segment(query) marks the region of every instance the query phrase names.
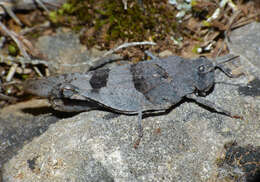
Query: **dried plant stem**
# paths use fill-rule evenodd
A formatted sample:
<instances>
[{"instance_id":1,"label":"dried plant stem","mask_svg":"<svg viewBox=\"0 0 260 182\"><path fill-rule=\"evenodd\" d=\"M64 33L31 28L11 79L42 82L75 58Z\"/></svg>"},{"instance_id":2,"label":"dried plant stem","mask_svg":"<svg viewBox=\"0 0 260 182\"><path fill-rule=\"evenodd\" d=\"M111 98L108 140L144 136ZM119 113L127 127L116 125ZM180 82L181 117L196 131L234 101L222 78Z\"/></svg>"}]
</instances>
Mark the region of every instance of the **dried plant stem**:
<instances>
[{"instance_id":1,"label":"dried plant stem","mask_svg":"<svg viewBox=\"0 0 260 182\"><path fill-rule=\"evenodd\" d=\"M91 62L96 62L105 58L117 51L121 49L133 46L146 45L156 45L156 43L147 41L143 41L145 42L137 42L125 43L117 47L110 50L101 56L99 57L94 58ZM69 66L74 67L82 65L89 64L85 62L85 63L76 64L72 65L68 64L63 64L63 66ZM111 60L104 60L103 62L99 64L92 67L93 68L99 67L101 65L105 64Z\"/></svg>"},{"instance_id":2,"label":"dried plant stem","mask_svg":"<svg viewBox=\"0 0 260 182\"><path fill-rule=\"evenodd\" d=\"M4 33L11 37L12 39L17 45L21 52L21 53L25 58L30 59L30 57L27 53L25 49L25 47L22 42L18 39L19 37L19 35L18 35L14 32L11 30L9 30L0 20L0 27Z\"/></svg>"}]
</instances>

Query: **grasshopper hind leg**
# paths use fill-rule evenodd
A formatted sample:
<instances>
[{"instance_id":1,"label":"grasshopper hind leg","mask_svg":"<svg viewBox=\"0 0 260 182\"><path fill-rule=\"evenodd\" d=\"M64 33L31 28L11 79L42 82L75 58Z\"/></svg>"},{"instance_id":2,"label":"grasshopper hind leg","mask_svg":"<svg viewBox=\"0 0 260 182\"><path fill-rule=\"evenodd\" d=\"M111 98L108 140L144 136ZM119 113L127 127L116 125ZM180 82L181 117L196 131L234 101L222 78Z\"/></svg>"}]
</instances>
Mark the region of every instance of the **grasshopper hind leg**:
<instances>
[{"instance_id":1,"label":"grasshopper hind leg","mask_svg":"<svg viewBox=\"0 0 260 182\"><path fill-rule=\"evenodd\" d=\"M95 103L87 102L88 101L65 99L50 98L49 101L51 104L52 108L54 108L56 110L64 112L79 112L88 111L92 110L99 109L99 106L95 105Z\"/></svg>"},{"instance_id":2,"label":"grasshopper hind leg","mask_svg":"<svg viewBox=\"0 0 260 182\"><path fill-rule=\"evenodd\" d=\"M143 115L141 110L139 111L138 112L138 137L141 138L143 137L143 130L142 121L142 117Z\"/></svg>"},{"instance_id":3,"label":"grasshopper hind leg","mask_svg":"<svg viewBox=\"0 0 260 182\"><path fill-rule=\"evenodd\" d=\"M135 142L134 144L134 148L137 149L143 136L143 132L142 119L143 113L142 115L142 110L139 110L138 113L138 138Z\"/></svg>"},{"instance_id":4,"label":"grasshopper hind leg","mask_svg":"<svg viewBox=\"0 0 260 182\"><path fill-rule=\"evenodd\" d=\"M207 107L216 111L216 112L225 114L227 116L232 117L230 118L242 119L242 117L237 115L234 115L230 112L218 106L212 102L200 97L198 97L194 94L190 94L186 96L188 98L193 100L198 103Z\"/></svg>"}]
</instances>

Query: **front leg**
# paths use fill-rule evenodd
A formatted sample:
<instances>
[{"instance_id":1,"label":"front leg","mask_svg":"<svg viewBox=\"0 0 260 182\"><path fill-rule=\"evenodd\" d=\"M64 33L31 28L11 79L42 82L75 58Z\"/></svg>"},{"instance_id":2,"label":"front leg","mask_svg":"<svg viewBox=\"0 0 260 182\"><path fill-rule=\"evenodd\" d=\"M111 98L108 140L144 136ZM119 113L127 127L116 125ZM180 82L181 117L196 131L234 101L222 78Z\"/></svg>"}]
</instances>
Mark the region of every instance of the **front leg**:
<instances>
[{"instance_id":1,"label":"front leg","mask_svg":"<svg viewBox=\"0 0 260 182\"><path fill-rule=\"evenodd\" d=\"M216 61L215 66L218 68L223 72L229 77L232 78L236 78L240 76L241 75L235 75L233 74L231 69L228 68L222 63L226 62L230 61L230 60L238 58L240 56L236 56L230 54L216 58Z\"/></svg>"},{"instance_id":2,"label":"front leg","mask_svg":"<svg viewBox=\"0 0 260 182\"><path fill-rule=\"evenodd\" d=\"M232 115L231 112L227 111L228 110L223 109L220 107L216 105L216 104L201 97L199 97L194 94L188 94L186 97L195 101L200 104L210 108L216 111L217 112L222 113L230 117L235 118L241 118L241 117L236 115Z\"/></svg>"}]
</instances>

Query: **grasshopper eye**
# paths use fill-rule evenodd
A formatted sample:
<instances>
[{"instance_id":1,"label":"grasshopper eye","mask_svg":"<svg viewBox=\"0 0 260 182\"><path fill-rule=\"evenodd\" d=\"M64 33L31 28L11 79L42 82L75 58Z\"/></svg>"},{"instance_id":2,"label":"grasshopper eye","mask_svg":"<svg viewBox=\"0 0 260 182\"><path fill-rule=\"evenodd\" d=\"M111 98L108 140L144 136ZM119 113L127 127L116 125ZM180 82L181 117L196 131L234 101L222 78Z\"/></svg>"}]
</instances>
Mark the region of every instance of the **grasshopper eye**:
<instances>
[{"instance_id":1,"label":"grasshopper eye","mask_svg":"<svg viewBox=\"0 0 260 182\"><path fill-rule=\"evenodd\" d=\"M64 85L61 89L61 91L64 97L66 98L70 97L75 94L78 93L78 89L75 87L71 85Z\"/></svg>"},{"instance_id":2,"label":"grasshopper eye","mask_svg":"<svg viewBox=\"0 0 260 182\"><path fill-rule=\"evenodd\" d=\"M198 68L198 72L202 73L205 72L206 69L204 65L200 65Z\"/></svg>"}]
</instances>

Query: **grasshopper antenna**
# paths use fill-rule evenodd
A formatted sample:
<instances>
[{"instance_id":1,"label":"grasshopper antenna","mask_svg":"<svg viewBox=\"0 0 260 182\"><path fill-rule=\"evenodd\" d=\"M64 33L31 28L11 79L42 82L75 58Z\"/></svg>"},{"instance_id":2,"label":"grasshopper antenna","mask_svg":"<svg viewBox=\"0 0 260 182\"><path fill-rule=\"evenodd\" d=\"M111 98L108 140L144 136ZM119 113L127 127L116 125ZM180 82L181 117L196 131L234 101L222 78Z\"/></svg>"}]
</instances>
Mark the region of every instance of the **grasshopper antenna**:
<instances>
[{"instance_id":1,"label":"grasshopper antenna","mask_svg":"<svg viewBox=\"0 0 260 182\"><path fill-rule=\"evenodd\" d=\"M237 87L241 86L245 87L249 87L251 86L240 84L229 83L227 82L218 81L214 83L217 84L223 84L233 86L237 86Z\"/></svg>"},{"instance_id":2,"label":"grasshopper antenna","mask_svg":"<svg viewBox=\"0 0 260 182\"><path fill-rule=\"evenodd\" d=\"M239 57L239 55L235 56L231 55L226 55L228 56L224 56L218 59L217 58L217 62L215 66L217 66L230 61Z\"/></svg>"},{"instance_id":3,"label":"grasshopper antenna","mask_svg":"<svg viewBox=\"0 0 260 182\"><path fill-rule=\"evenodd\" d=\"M229 68L225 68L223 65L228 62L233 60L239 57L239 56L238 56L229 55L225 56L218 58L216 63L214 63L214 68L218 68L226 75L231 78L237 77L237 76L232 74L231 70ZM218 82L215 82L215 84L223 84L233 86L243 86L245 85L230 83L220 81L216 81Z\"/></svg>"},{"instance_id":4,"label":"grasshopper antenna","mask_svg":"<svg viewBox=\"0 0 260 182\"><path fill-rule=\"evenodd\" d=\"M228 68L226 68L222 65L225 65L223 64L229 62L239 57L239 56L228 55L226 56L221 57L216 60L218 62L214 63L214 68L218 68L229 77L232 78L236 77L236 76L232 74L231 70Z\"/></svg>"}]
</instances>

